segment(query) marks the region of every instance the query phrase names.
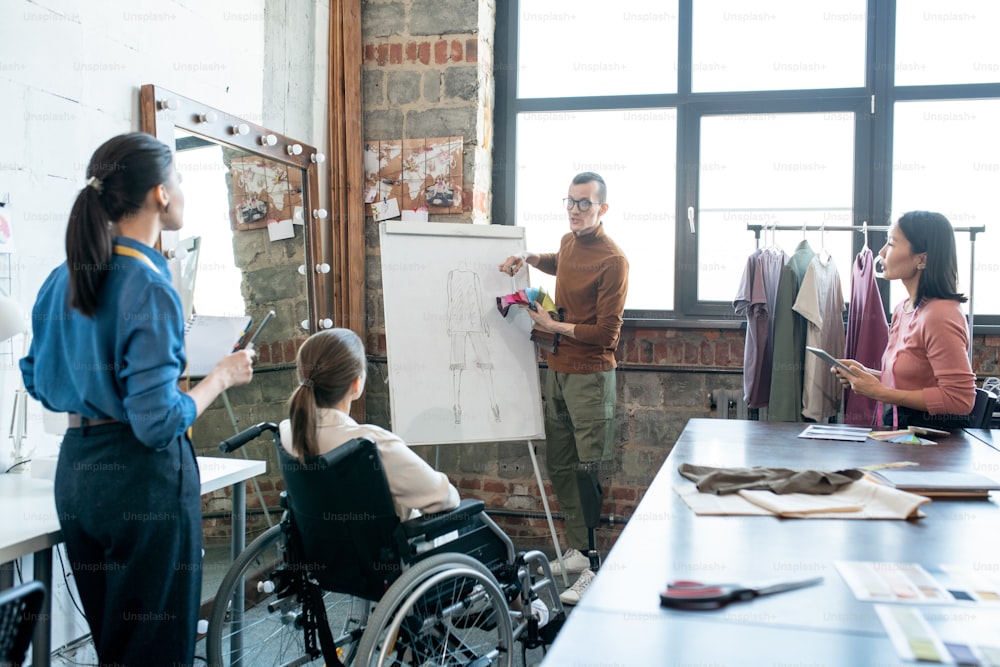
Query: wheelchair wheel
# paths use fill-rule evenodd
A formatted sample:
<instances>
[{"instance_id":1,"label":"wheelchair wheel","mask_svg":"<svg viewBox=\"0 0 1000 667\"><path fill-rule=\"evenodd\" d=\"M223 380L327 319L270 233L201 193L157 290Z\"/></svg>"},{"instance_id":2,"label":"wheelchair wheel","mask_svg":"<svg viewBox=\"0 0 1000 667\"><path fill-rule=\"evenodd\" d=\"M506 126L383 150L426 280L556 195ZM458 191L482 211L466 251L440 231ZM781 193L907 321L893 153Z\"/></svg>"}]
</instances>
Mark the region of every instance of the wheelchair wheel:
<instances>
[{"instance_id":1,"label":"wheelchair wheel","mask_svg":"<svg viewBox=\"0 0 1000 667\"><path fill-rule=\"evenodd\" d=\"M280 599L278 593L289 584L282 582L279 567L283 562L283 534L280 526L274 526L255 539L232 564L220 586L211 612L206 646L210 667L219 667L323 664L322 656L314 658L307 654L302 624L303 606L298 594L294 591ZM371 602L357 597L323 591L323 598L329 623L341 660L348 665L354 658L361 632L365 626Z\"/></svg>"},{"instance_id":2,"label":"wheelchair wheel","mask_svg":"<svg viewBox=\"0 0 1000 667\"><path fill-rule=\"evenodd\" d=\"M467 555L455 553L437 554L419 562L404 572L387 591L372 613L358 648L356 666L402 666L439 667L455 665L501 665L509 667L513 658L511 621L506 600L494 576L482 563Z\"/></svg>"}]
</instances>

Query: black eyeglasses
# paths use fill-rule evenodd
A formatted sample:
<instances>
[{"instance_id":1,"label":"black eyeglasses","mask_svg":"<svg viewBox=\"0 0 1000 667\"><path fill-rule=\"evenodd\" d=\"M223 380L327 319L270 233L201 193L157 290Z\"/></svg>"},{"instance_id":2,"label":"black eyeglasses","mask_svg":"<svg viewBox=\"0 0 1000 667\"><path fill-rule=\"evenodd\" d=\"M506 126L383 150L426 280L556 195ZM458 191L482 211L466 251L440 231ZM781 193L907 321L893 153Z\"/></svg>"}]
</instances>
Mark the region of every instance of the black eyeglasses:
<instances>
[{"instance_id":1,"label":"black eyeglasses","mask_svg":"<svg viewBox=\"0 0 1000 667\"><path fill-rule=\"evenodd\" d=\"M581 212L586 212L594 205L599 206L603 203L599 202L594 202L588 199L581 199L577 200L570 197L562 199L567 211L571 211L575 204Z\"/></svg>"}]
</instances>

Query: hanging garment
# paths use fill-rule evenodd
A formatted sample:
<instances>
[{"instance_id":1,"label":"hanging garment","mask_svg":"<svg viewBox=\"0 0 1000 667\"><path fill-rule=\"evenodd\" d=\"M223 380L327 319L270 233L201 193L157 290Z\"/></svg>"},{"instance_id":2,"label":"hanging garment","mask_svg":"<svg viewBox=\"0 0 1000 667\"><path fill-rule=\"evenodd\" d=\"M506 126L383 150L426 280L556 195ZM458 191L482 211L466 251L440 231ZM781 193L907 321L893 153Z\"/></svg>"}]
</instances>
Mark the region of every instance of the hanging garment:
<instances>
[{"instance_id":1,"label":"hanging garment","mask_svg":"<svg viewBox=\"0 0 1000 667\"><path fill-rule=\"evenodd\" d=\"M858 255L852 265L851 290L848 313L845 357L855 360L872 370L881 370L882 359L888 340L888 325L874 273L874 257L871 249L865 248ZM868 426L878 425L877 410L877 401L857 394L847 389L846 394L844 423Z\"/></svg>"},{"instance_id":2,"label":"hanging garment","mask_svg":"<svg viewBox=\"0 0 1000 667\"><path fill-rule=\"evenodd\" d=\"M810 263L803 278L793 309L806 320L805 344L825 350L835 357L842 357L846 341L843 314L845 307L839 273L831 257L824 261L817 255ZM814 355L806 355L803 370L802 399L802 417L816 421L824 421L838 414L842 402L843 390L840 381L830 370L829 363Z\"/></svg>"},{"instance_id":3,"label":"hanging garment","mask_svg":"<svg viewBox=\"0 0 1000 667\"><path fill-rule=\"evenodd\" d=\"M744 359L744 400L749 408L764 408L768 406L771 384L774 317L778 286L782 270L788 258L786 254L778 249L758 250L750 255L733 304L736 314L747 317L747 326Z\"/></svg>"},{"instance_id":4,"label":"hanging garment","mask_svg":"<svg viewBox=\"0 0 1000 667\"><path fill-rule=\"evenodd\" d=\"M801 421L803 366L805 351L805 321L793 308L801 282L810 263L816 254L804 239L783 268L778 286L774 320L772 375L768 411L768 421Z\"/></svg>"}]
</instances>

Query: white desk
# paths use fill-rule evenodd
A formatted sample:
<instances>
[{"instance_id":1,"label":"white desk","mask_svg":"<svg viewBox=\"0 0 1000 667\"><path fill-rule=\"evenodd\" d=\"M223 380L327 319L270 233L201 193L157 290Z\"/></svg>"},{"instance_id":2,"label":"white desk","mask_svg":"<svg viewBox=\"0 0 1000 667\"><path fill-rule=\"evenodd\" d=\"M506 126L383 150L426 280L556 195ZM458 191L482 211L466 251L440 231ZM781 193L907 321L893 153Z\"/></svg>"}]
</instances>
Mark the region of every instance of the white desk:
<instances>
[{"instance_id":1,"label":"white desk","mask_svg":"<svg viewBox=\"0 0 1000 667\"><path fill-rule=\"evenodd\" d=\"M7 563L28 554L34 554L33 578L46 584L47 595L41 615L45 622L37 623L32 644L33 665L37 667L50 665L52 570L52 547L60 543L62 537L55 505L52 481L33 478L27 474L16 474L0 474L0 506L4 508L5 520L0 525L0 563ZM244 481L266 471L266 461L205 457L198 457L202 495L230 485L233 489L232 534L232 553L234 558L245 548L245 519L246 501Z\"/></svg>"}]
</instances>

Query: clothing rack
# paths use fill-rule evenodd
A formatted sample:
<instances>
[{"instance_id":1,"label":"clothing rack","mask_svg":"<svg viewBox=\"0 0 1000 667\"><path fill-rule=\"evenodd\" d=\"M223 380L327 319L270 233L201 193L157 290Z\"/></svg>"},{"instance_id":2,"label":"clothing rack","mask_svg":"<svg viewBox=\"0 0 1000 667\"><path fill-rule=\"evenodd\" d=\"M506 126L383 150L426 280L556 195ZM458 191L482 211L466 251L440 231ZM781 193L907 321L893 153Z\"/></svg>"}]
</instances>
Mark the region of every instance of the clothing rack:
<instances>
[{"instance_id":1,"label":"clothing rack","mask_svg":"<svg viewBox=\"0 0 1000 667\"><path fill-rule=\"evenodd\" d=\"M865 234L865 241L867 246L867 233L871 231L878 232L887 232L891 226L878 226L868 225L866 221L861 225L842 226L806 225L795 226L787 225L777 225L747 224L747 231L753 231L755 235L756 247L760 248L761 230L782 231L818 231L822 232L831 231L844 231L861 232ZM970 233L970 266L968 304L968 317L970 336L969 356L971 361L972 355L972 338L974 318L974 306L975 249L976 235L985 232L987 228L983 225L974 227L953 227L954 232Z\"/></svg>"}]
</instances>

